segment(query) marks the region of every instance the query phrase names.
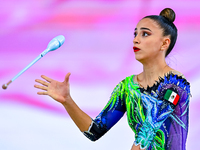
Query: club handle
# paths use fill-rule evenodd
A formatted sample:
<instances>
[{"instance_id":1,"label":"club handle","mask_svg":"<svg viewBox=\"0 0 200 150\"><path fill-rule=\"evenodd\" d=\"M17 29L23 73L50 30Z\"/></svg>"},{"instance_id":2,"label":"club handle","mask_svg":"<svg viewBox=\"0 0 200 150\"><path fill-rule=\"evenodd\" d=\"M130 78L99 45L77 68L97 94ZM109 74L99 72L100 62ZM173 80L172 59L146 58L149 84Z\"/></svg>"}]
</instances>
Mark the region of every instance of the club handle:
<instances>
[{"instance_id":1,"label":"club handle","mask_svg":"<svg viewBox=\"0 0 200 150\"><path fill-rule=\"evenodd\" d=\"M8 85L10 84L15 80L28 69L40 59L45 55L42 55L42 53L30 63L22 70L15 76L7 83L2 85L3 90L4 89L7 89Z\"/></svg>"},{"instance_id":2,"label":"club handle","mask_svg":"<svg viewBox=\"0 0 200 150\"><path fill-rule=\"evenodd\" d=\"M22 70L14 77L10 80L13 82L15 80L23 73L28 69L40 59L42 58L41 54L30 63Z\"/></svg>"},{"instance_id":3,"label":"club handle","mask_svg":"<svg viewBox=\"0 0 200 150\"><path fill-rule=\"evenodd\" d=\"M2 87L3 89L7 89L8 85L13 82L11 81L11 79L7 84L3 84Z\"/></svg>"}]
</instances>

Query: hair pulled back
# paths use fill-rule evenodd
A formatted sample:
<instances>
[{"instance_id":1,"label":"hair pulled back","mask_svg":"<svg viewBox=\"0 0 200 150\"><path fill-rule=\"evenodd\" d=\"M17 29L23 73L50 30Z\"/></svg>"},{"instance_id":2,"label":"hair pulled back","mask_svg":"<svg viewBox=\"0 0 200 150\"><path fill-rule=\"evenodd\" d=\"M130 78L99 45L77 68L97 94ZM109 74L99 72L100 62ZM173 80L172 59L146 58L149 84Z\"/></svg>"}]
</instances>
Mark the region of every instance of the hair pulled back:
<instances>
[{"instance_id":1,"label":"hair pulled back","mask_svg":"<svg viewBox=\"0 0 200 150\"><path fill-rule=\"evenodd\" d=\"M144 17L145 18L149 18L153 20L158 23L158 24L161 28L163 31L163 36L168 36L169 34L170 38L170 42L171 41L168 49L167 50L165 57L167 57L169 53L170 53L174 46L176 42L177 38L177 29L173 22L174 22L175 18L175 12L170 8L167 8L163 9L160 13L160 15L152 15Z\"/></svg>"}]
</instances>

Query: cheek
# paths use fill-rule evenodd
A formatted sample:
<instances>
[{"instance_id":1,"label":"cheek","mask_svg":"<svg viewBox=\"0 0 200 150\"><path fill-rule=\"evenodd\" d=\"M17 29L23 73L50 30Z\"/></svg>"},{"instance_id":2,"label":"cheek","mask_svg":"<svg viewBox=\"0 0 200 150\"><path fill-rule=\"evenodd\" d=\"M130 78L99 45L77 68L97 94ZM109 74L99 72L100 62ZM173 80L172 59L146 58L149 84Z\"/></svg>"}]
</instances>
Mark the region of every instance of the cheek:
<instances>
[{"instance_id":1,"label":"cheek","mask_svg":"<svg viewBox=\"0 0 200 150\"><path fill-rule=\"evenodd\" d=\"M145 48L149 51L152 52L156 52L160 51L161 46L161 42L160 41L156 39L151 39L153 40L149 40L144 43L145 44Z\"/></svg>"}]
</instances>

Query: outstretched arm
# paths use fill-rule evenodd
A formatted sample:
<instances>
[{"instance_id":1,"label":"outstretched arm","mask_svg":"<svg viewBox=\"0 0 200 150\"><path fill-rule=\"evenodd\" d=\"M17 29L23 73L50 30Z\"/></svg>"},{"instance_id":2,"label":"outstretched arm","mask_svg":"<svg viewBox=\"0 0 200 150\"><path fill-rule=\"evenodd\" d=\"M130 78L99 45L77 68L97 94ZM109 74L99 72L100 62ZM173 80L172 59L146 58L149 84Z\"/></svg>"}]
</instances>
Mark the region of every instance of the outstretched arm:
<instances>
[{"instance_id":1,"label":"outstretched arm","mask_svg":"<svg viewBox=\"0 0 200 150\"><path fill-rule=\"evenodd\" d=\"M36 82L42 84L40 85L34 85L34 87L39 89L43 90L43 91L36 93L39 95L48 95L58 102L62 104L65 108L68 113L81 132L87 131L92 121L91 118L78 107L71 97L70 93L69 80L70 73L69 73L65 76L65 80L63 82L59 82L48 77L43 75L41 76L44 80L37 79L35 80Z\"/></svg>"}]
</instances>

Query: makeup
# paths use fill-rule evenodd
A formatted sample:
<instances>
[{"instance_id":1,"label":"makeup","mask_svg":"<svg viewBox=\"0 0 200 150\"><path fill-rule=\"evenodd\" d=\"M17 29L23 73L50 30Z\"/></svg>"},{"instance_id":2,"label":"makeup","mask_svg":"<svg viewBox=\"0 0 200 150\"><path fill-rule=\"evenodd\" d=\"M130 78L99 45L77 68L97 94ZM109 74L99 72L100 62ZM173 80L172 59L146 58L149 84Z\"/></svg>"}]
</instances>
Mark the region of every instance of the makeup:
<instances>
[{"instance_id":1,"label":"makeup","mask_svg":"<svg viewBox=\"0 0 200 150\"><path fill-rule=\"evenodd\" d=\"M133 48L134 52L136 52L140 50L140 49L134 46Z\"/></svg>"}]
</instances>

